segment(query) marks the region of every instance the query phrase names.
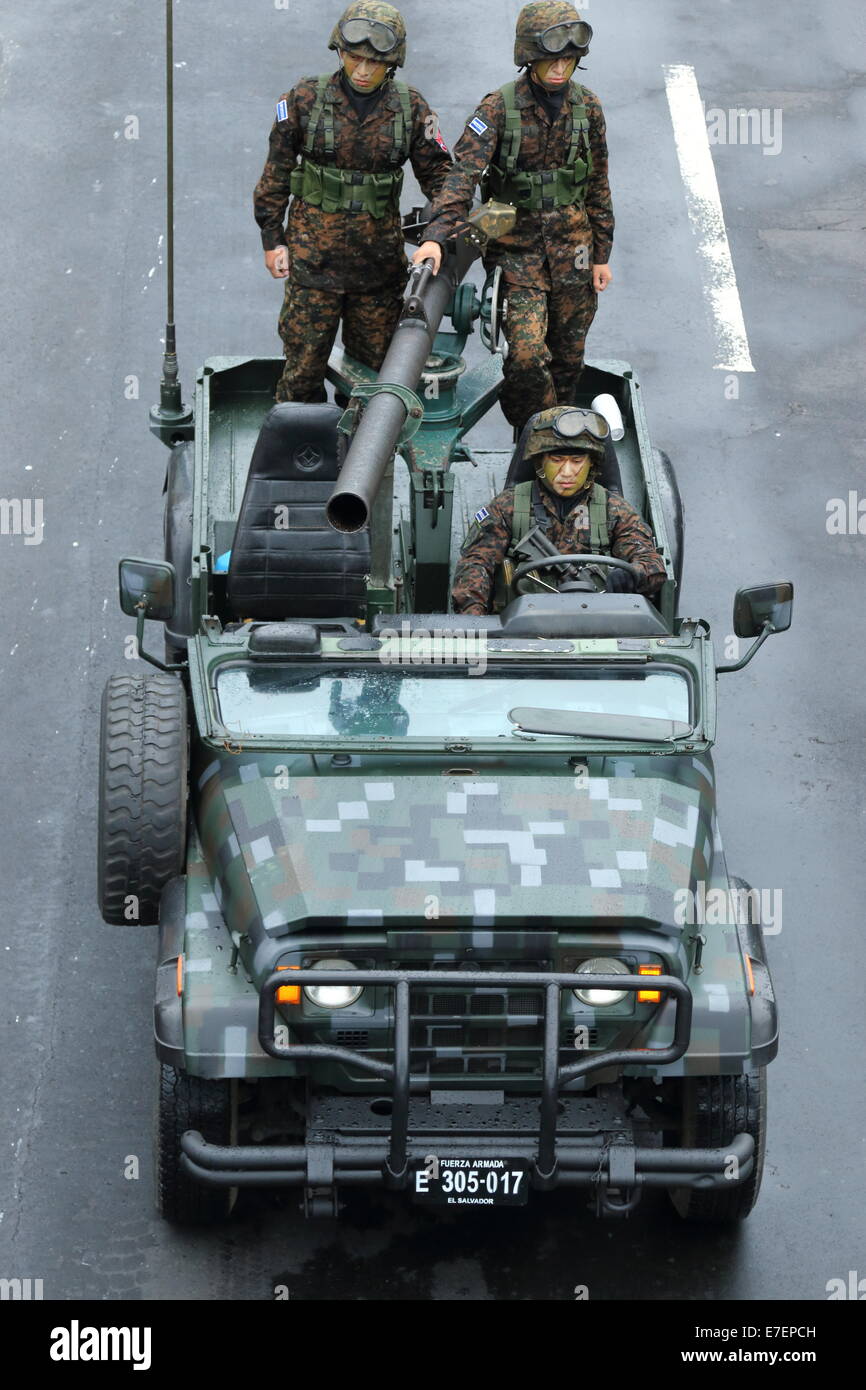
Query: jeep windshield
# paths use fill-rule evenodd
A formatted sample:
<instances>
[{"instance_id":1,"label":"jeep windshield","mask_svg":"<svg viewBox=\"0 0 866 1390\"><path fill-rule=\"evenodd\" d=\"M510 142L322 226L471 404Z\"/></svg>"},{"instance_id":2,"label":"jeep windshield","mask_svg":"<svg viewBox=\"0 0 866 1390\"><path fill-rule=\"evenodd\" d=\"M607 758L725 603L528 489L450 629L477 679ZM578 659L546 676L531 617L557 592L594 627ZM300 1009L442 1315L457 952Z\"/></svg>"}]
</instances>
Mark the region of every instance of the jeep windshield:
<instances>
[{"instance_id":1,"label":"jeep windshield","mask_svg":"<svg viewBox=\"0 0 866 1390\"><path fill-rule=\"evenodd\" d=\"M519 722L514 715L531 716L525 726L538 733L664 741L688 733L692 725L689 679L681 671L632 666L588 668L513 666L476 675L471 667L405 667L266 664L221 664L216 673L216 692L221 722L233 735L266 738L279 737L385 739L419 738L428 740L512 738Z\"/></svg>"}]
</instances>

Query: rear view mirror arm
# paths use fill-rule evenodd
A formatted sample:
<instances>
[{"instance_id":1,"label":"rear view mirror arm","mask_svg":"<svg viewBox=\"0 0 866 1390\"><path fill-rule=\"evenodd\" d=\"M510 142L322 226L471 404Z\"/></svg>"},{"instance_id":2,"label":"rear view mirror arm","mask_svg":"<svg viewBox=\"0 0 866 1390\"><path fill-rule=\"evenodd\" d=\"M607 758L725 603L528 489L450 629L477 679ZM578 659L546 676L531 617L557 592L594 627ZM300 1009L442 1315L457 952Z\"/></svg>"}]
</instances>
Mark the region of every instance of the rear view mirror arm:
<instances>
[{"instance_id":1,"label":"rear view mirror arm","mask_svg":"<svg viewBox=\"0 0 866 1390\"><path fill-rule=\"evenodd\" d=\"M154 655L144 650L143 645L144 627L147 605L145 600L136 605L137 620L136 635L136 647L139 658L148 662L161 671L166 672L173 672L185 669L186 663L165 663Z\"/></svg>"},{"instance_id":2,"label":"rear view mirror arm","mask_svg":"<svg viewBox=\"0 0 866 1390\"><path fill-rule=\"evenodd\" d=\"M760 634L740 660L734 663L716 666L716 674L728 673L741 670L749 663L770 634L776 631L771 621L767 619Z\"/></svg>"}]
</instances>

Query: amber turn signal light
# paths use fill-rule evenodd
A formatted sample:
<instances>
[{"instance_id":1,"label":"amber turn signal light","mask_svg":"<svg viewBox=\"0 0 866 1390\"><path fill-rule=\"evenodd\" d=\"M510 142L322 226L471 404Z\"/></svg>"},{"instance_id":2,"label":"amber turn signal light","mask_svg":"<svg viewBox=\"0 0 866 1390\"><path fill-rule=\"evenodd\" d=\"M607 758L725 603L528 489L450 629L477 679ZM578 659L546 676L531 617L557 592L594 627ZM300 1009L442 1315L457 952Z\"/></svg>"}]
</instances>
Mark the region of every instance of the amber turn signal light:
<instances>
[{"instance_id":1,"label":"amber turn signal light","mask_svg":"<svg viewBox=\"0 0 866 1390\"><path fill-rule=\"evenodd\" d=\"M282 986L278 987L276 997L277 1003L286 1004L298 1004L301 1000L301 990L299 985L293 986ZM279 970L299 970L301 967L297 965L281 965L276 968Z\"/></svg>"},{"instance_id":2,"label":"amber turn signal light","mask_svg":"<svg viewBox=\"0 0 866 1390\"><path fill-rule=\"evenodd\" d=\"M661 1003L661 992L656 990L639 990L637 997L639 1003ZM637 972L642 976L659 976L662 972L661 966L653 965L640 965Z\"/></svg>"}]
</instances>

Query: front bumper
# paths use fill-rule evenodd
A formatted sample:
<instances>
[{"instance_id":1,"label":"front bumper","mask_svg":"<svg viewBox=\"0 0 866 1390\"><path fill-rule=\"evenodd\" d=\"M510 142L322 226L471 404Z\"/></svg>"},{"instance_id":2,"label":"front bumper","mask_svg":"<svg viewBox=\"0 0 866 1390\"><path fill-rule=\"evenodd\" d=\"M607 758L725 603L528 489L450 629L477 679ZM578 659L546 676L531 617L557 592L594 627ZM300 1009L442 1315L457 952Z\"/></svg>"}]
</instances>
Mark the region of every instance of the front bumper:
<instances>
[{"instance_id":1,"label":"front bumper","mask_svg":"<svg viewBox=\"0 0 866 1390\"><path fill-rule=\"evenodd\" d=\"M542 988L544 1001L541 1095L537 1099L493 1097L495 1104L481 1104L458 1092L438 1093L436 1079L410 1073L410 1005L412 986L478 986L478 973L457 971L337 970L293 970L291 984L366 984L388 986L394 994L394 1043L391 1063L361 1052L324 1044L279 1045L276 1040L276 996L287 975L276 971L262 985L257 1033L262 1049L273 1058L338 1062L381 1078L391 1093L376 1115L367 1097L323 1098L312 1105L305 1144L214 1146L193 1130L182 1135L182 1164L187 1174L207 1185L239 1187L303 1186L314 1209L317 1199L328 1209L337 1185L378 1185L405 1192L416 1166L433 1154L440 1158L472 1156L523 1159L528 1165L530 1186L541 1191L560 1186L595 1186L607 1211L629 1211L645 1186L724 1188L747 1179L754 1168L754 1140L744 1132L720 1149L688 1150L637 1144L626 1109L608 1100L562 1094L563 1085L575 1078L619 1066L655 1068L678 1061L689 1045L693 997L686 983L672 976L652 977L652 986L674 1005L673 1035L669 1046L600 1051L567 1065L560 1065L560 991L576 987L636 991L648 988L646 976L485 971L485 986Z\"/></svg>"}]
</instances>

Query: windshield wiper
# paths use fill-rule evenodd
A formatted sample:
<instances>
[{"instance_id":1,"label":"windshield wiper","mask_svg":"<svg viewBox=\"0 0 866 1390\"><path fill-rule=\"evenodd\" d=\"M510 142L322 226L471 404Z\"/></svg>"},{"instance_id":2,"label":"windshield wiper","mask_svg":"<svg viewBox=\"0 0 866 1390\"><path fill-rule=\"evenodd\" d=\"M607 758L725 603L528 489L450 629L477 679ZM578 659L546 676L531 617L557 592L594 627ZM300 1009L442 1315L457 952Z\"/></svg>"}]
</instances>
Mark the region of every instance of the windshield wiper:
<instances>
[{"instance_id":1,"label":"windshield wiper","mask_svg":"<svg viewBox=\"0 0 866 1390\"><path fill-rule=\"evenodd\" d=\"M655 717L583 712L532 707L514 707L508 714L509 719L520 731L564 736L606 738L640 741L672 741L687 736L692 730L692 726L685 722Z\"/></svg>"}]
</instances>

